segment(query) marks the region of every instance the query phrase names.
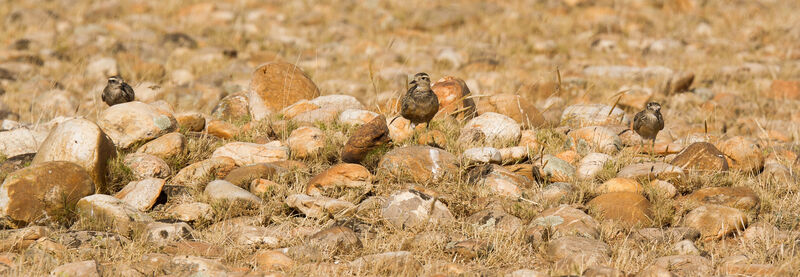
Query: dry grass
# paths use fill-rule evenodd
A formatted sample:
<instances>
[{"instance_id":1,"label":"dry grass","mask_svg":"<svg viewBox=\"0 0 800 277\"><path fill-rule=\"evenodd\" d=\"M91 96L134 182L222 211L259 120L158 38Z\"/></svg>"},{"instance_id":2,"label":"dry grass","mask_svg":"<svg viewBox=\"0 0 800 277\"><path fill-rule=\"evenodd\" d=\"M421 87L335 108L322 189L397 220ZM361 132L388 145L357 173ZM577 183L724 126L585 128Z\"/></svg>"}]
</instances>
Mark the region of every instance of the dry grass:
<instances>
[{"instance_id":1,"label":"dry grass","mask_svg":"<svg viewBox=\"0 0 800 277\"><path fill-rule=\"evenodd\" d=\"M459 1L449 4L421 0L403 1L220 1L209 15L200 8L189 14L184 10L204 1L28 1L0 1L0 49L0 67L24 68L8 61L16 51L6 47L21 38L31 38L31 49L19 52L40 56L46 63L29 71L20 69L16 81L0 82L5 92L0 98L24 122L45 122L59 114L39 103L44 92L56 88L65 90L73 114L93 119L106 107L98 98L104 79L84 74L88 65L98 57L114 57L119 63L119 72L134 85L149 81L161 85L161 92L150 100L166 100L177 112L196 111L208 114L220 98L244 90L253 67L275 56L301 66L325 94L351 94L371 109L384 105L388 98L405 91L407 76L421 70L437 77L451 75L467 80L473 94L519 93L542 108L548 97L560 97L566 104L599 103L614 105L621 87L643 86L657 91L663 77L622 78L586 75L583 68L595 65L660 66L696 74L694 87L738 97L711 110L701 106L707 101L698 94L668 95L657 93L653 98L663 103L668 128L661 135L676 140L707 125L709 134L720 136L742 135L757 138L762 131L737 120L744 118L786 121L787 128L771 128L789 134L790 142L763 141L767 145L798 151L796 119L797 102L766 99L762 94L773 79L800 80L798 3L794 1L696 1L690 10L675 9L677 0L641 1L615 0L589 1ZM563 203L581 207L598 194L596 186L615 176L620 169L642 157L632 146L614 155L594 180L571 182L576 191L557 203L540 203L495 197L487 188L467 183L465 166L458 175L424 186L440 193L458 222L415 230L394 229L375 213L355 218L370 227L358 233L364 248L326 257L320 262L301 262L284 272L288 276L369 275L414 275L464 271L467 276L504 274L525 267L550 273L554 265L545 259L546 241L529 242L522 231L510 233L470 225L463 220L494 202L527 224L546 208ZM283 204L288 195L303 192L309 179L340 161L339 152L354 128L336 123L315 125L326 133L326 145L319 156L301 160L308 168L270 178L281 185L261 196L265 204L253 206L214 201L214 220L193 223L195 238L225 249L219 260L230 268L255 268L252 254L261 248L235 245L227 234L210 229L211 224L240 216L254 216L265 226L276 227L287 234L279 247L302 245L306 239L289 231L322 229L341 223L333 219L310 219ZM718 275L723 258L746 254L749 263L773 265L788 272L800 272L797 241L800 234L800 197L796 181L778 181L750 173L731 172L711 175L690 174L681 186L681 195L701 187L751 187L761 199L757 213L750 222L768 223L792 235L750 241L734 235L719 241L695 242L703 255L711 260ZM18 251L17 268L0 274L11 276L42 276L61 263L93 259L109 270L112 264L133 264L145 254L162 251L135 234L130 243L114 248ZM277 115L261 122L250 122L249 129L228 140L187 133L187 152L167 160L174 176L184 166L209 158L215 148L231 141L285 140L298 125ZM634 274L660 257L676 254L671 248L676 241L642 242L627 239L631 229L604 222L601 227L601 239L613 248L609 265ZM369 196L383 197L408 186L406 180L389 178L376 169L381 156L396 146L416 144L419 133L409 140L373 150L363 163L377 177ZM641 180L652 206L654 227L675 227L689 210L676 200L659 198L649 186L649 180ZM421 266L420 272L394 266L358 268L344 266L360 256L400 250L410 251ZM558 128L540 128L535 131L544 149L530 149L532 158L565 151L567 138ZM475 239L492 244L491 251L474 259L460 260L445 250L447 242ZM125 150L109 162L108 183L111 194L135 178L121 160L133 150ZM465 147L456 143L463 122L441 118L429 126L446 134L445 151L461 154ZM192 190L187 197L158 203L149 213L156 219L167 219L166 210L187 200L210 202L201 190ZM161 44L162 34L182 31L197 40L197 50ZM424 247L403 247L408 241L421 232L439 232L449 240ZM57 228L51 239L68 230L106 230L107 223L84 218L71 225ZM189 70L197 79L189 85L175 85L170 74L179 69ZM525 199L532 199L548 182L522 189ZM653 42L663 39L678 46L659 49ZM742 67L760 65L763 69L729 70L724 67ZM222 50L237 50L236 59L221 54ZM251 119L243 118L231 123L241 128ZM776 254L775 246L783 246L784 252ZM583 2L574 7L562 2ZM624 106L629 115L637 109Z\"/></svg>"}]
</instances>

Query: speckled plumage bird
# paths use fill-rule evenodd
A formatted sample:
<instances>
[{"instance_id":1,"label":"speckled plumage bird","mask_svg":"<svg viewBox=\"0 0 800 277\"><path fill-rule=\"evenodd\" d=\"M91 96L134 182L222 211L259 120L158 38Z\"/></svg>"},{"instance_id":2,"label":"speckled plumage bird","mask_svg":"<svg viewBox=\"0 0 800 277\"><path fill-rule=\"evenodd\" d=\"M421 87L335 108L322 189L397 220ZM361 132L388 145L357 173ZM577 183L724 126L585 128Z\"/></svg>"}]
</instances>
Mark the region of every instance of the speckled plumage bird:
<instances>
[{"instance_id":1,"label":"speckled plumage bird","mask_svg":"<svg viewBox=\"0 0 800 277\"><path fill-rule=\"evenodd\" d=\"M644 139L652 141L652 146L654 149L655 140L658 133L660 131L664 128L664 122L662 114L660 113L661 105L655 102L648 102L646 108L635 115L632 129Z\"/></svg>"},{"instance_id":2,"label":"speckled plumage bird","mask_svg":"<svg viewBox=\"0 0 800 277\"><path fill-rule=\"evenodd\" d=\"M134 91L131 86L126 83L120 76L112 76L108 78L107 84L103 91L102 96L103 101L110 106L114 105L133 101L135 97Z\"/></svg>"},{"instance_id":3,"label":"speckled plumage bird","mask_svg":"<svg viewBox=\"0 0 800 277\"><path fill-rule=\"evenodd\" d=\"M429 123L439 110L439 103L438 98L431 88L430 79L427 73L416 73L410 84L411 86L405 95L401 98L401 116L411 121L412 126L422 123Z\"/></svg>"}]
</instances>

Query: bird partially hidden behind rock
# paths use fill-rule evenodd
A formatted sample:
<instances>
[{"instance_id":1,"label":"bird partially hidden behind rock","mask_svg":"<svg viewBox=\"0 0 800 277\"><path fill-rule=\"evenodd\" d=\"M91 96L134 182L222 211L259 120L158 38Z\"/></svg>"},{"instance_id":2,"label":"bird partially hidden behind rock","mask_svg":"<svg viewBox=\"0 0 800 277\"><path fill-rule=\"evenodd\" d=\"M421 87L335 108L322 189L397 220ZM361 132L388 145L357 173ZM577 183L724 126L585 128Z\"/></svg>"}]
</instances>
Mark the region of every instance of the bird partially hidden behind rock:
<instances>
[{"instance_id":1,"label":"bird partially hidden behind rock","mask_svg":"<svg viewBox=\"0 0 800 277\"><path fill-rule=\"evenodd\" d=\"M103 101L110 106L114 105L133 101L135 97L134 92L131 86L126 83L121 76L112 76L108 78L107 84L103 91L102 96Z\"/></svg>"},{"instance_id":2,"label":"bird partially hidden behind rock","mask_svg":"<svg viewBox=\"0 0 800 277\"><path fill-rule=\"evenodd\" d=\"M659 131L661 131L664 127L664 122L661 112L660 114L661 104L654 102L647 103L646 108L635 115L632 129L644 139L647 140L652 140L651 149L654 153L654 146L656 137Z\"/></svg>"},{"instance_id":3,"label":"bird partially hidden behind rock","mask_svg":"<svg viewBox=\"0 0 800 277\"><path fill-rule=\"evenodd\" d=\"M411 121L412 125L412 128L418 124L423 123L429 124L431 120L436 114L439 108L439 103L438 98L431 88L430 79L427 73L422 72L416 74L410 84L411 86L405 95L401 98L401 116Z\"/></svg>"}]
</instances>

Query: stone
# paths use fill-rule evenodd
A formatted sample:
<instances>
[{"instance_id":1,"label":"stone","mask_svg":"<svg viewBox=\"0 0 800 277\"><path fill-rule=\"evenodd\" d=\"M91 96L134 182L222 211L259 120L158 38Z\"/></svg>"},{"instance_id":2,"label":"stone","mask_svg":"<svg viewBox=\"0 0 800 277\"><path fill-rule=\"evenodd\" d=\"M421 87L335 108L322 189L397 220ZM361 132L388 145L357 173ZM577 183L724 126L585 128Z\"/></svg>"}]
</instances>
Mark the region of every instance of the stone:
<instances>
[{"instance_id":1,"label":"stone","mask_svg":"<svg viewBox=\"0 0 800 277\"><path fill-rule=\"evenodd\" d=\"M319 96L320 92L312 80L298 67L292 64L281 61L273 61L259 66L252 74L248 96L250 113L254 121L263 120L269 115L279 111L285 107L298 101L304 99L308 100Z\"/></svg>"},{"instance_id":2,"label":"stone","mask_svg":"<svg viewBox=\"0 0 800 277\"><path fill-rule=\"evenodd\" d=\"M278 189L280 185L272 181L264 179L255 179L250 183L249 187L249 191L255 195L260 196L269 193Z\"/></svg>"},{"instance_id":3,"label":"stone","mask_svg":"<svg viewBox=\"0 0 800 277\"><path fill-rule=\"evenodd\" d=\"M713 269L711 261L704 257L693 255L676 255L672 256L668 256L658 258L654 261L654 265L661 268L668 269L673 274L679 276L712 276Z\"/></svg>"},{"instance_id":4,"label":"stone","mask_svg":"<svg viewBox=\"0 0 800 277\"><path fill-rule=\"evenodd\" d=\"M726 140L718 144L719 149L725 154L728 164L731 169L746 172L751 172L756 173L761 171L764 167L765 159L761 145L741 136L737 136Z\"/></svg>"},{"instance_id":5,"label":"stone","mask_svg":"<svg viewBox=\"0 0 800 277\"><path fill-rule=\"evenodd\" d=\"M237 166L241 166L250 165L258 163L264 163L287 160L289 155L289 150L286 146L281 146L278 141L274 141L266 144L260 144L244 142L230 142L216 149L212 154L212 158L219 157L228 157L234 160Z\"/></svg>"},{"instance_id":6,"label":"stone","mask_svg":"<svg viewBox=\"0 0 800 277\"><path fill-rule=\"evenodd\" d=\"M430 223L434 225L450 223L455 220L446 205L441 202L435 197L413 189L394 192L386 202L381 212L383 217L392 225L397 228L404 229L411 229L424 226Z\"/></svg>"},{"instance_id":7,"label":"stone","mask_svg":"<svg viewBox=\"0 0 800 277\"><path fill-rule=\"evenodd\" d=\"M287 143L292 156L301 159L317 156L324 147L326 142L326 138L323 131L315 127L301 127L292 131L292 132L287 140Z\"/></svg>"},{"instance_id":8,"label":"stone","mask_svg":"<svg viewBox=\"0 0 800 277\"><path fill-rule=\"evenodd\" d=\"M292 194L287 197L285 202L287 206L297 209L308 217L317 218L327 218L329 215L334 218L345 218L353 214L356 210L356 206L349 202L323 196L311 196L303 194Z\"/></svg>"},{"instance_id":9,"label":"stone","mask_svg":"<svg viewBox=\"0 0 800 277\"><path fill-rule=\"evenodd\" d=\"M254 254L254 262L257 268L262 271L275 271L288 270L292 268L295 264L294 260L287 256L283 253L278 251L270 250L261 250Z\"/></svg>"},{"instance_id":10,"label":"stone","mask_svg":"<svg viewBox=\"0 0 800 277\"><path fill-rule=\"evenodd\" d=\"M90 175L98 190L104 191L106 186L107 161L116 154L113 144L106 134L94 123L90 121L82 119L73 119L62 123L53 129L41 145L31 164L33 165L51 161L69 161L83 166Z\"/></svg>"},{"instance_id":11,"label":"stone","mask_svg":"<svg viewBox=\"0 0 800 277\"><path fill-rule=\"evenodd\" d=\"M233 139L240 132L239 128L228 122L219 120L211 120L207 125L207 130L206 128L207 133L216 137L224 139Z\"/></svg>"},{"instance_id":12,"label":"stone","mask_svg":"<svg viewBox=\"0 0 800 277\"><path fill-rule=\"evenodd\" d=\"M158 197L161 193L162 189L165 184L165 179L149 178L138 181L134 181L129 183L121 190L113 196L120 199L143 212L149 210L155 203Z\"/></svg>"},{"instance_id":13,"label":"stone","mask_svg":"<svg viewBox=\"0 0 800 277\"><path fill-rule=\"evenodd\" d=\"M623 123L623 125L627 125L625 121L625 112L621 109L617 107L612 108L611 106L603 104L577 104L566 107L562 113L561 120L565 125L574 128L578 128L592 126L600 126Z\"/></svg>"},{"instance_id":14,"label":"stone","mask_svg":"<svg viewBox=\"0 0 800 277\"><path fill-rule=\"evenodd\" d=\"M312 235L308 238L309 244L329 253L346 253L363 247L362 242L361 241L353 230L344 226L334 226L320 231Z\"/></svg>"},{"instance_id":15,"label":"stone","mask_svg":"<svg viewBox=\"0 0 800 277\"><path fill-rule=\"evenodd\" d=\"M609 154L614 154L618 152L622 149L622 142L616 133L607 128L599 126L588 126L569 132L570 143L572 149L582 152L587 151L594 151Z\"/></svg>"},{"instance_id":16,"label":"stone","mask_svg":"<svg viewBox=\"0 0 800 277\"><path fill-rule=\"evenodd\" d=\"M162 159L169 159L169 158L184 154L186 146L186 139L184 135L177 132L173 132L162 136L141 146L137 151L137 153L143 153L153 155Z\"/></svg>"},{"instance_id":17,"label":"stone","mask_svg":"<svg viewBox=\"0 0 800 277\"><path fill-rule=\"evenodd\" d=\"M556 154L556 157L572 165L576 165L577 163L581 158L580 154L577 152L573 150L567 150Z\"/></svg>"},{"instance_id":18,"label":"stone","mask_svg":"<svg viewBox=\"0 0 800 277\"><path fill-rule=\"evenodd\" d=\"M528 158L528 148L521 146L517 146L513 147L509 147L497 149L500 152L502 164L506 164L517 163L522 161Z\"/></svg>"},{"instance_id":19,"label":"stone","mask_svg":"<svg viewBox=\"0 0 800 277\"><path fill-rule=\"evenodd\" d=\"M767 90L766 97L779 100L785 100L787 99L796 100L800 99L800 81L773 80L770 86L769 90Z\"/></svg>"},{"instance_id":20,"label":"stone","mask_svg":"<svg viewBox=\"0 0 800 277\"><path fill-rule=\"evenodd\" d=\"M567 162L549 154L545 154L542 159L534 164L534 166L538 167L538 174L544 178L552 182L568 182L574 179L576 170L574 166L573 166Z\"/></svg>"},{"instance_id":21,"label":"stone","mask_svg":"<svg viewBox=\"0 0 800 277\"><path fill-rule=\"evenodd\" d=\"M0 132L0 154L9 157L32 153L37 153L38 150L43 141L48 137L50 131L25 128L17 128L12 130Z\"/></svg>"},{"instance_id":22,"label":"stone","mask_svg":"<svg viewBox=\"0 0 800 277\"><path fill-rule=\"evenodd\" d=\"M696 247L692 241L688 240L682 240L675 244L674 244L672 249L676 254L681 255L700 255L700 252Z\"/></svg>"},{"instance_id":23,"label":"stone","mask_svg":"<svg viewBox=\"0 0 800 277\"><path fill-rule=\"evenodd\" d=\"M151 217L136 208L117 198L109 195L99 194L94 194L80 199L76 205L77 213L82 217L108 222L115 232L122 235L128 235L132 230L142 228L146 223L155 221Z\"/></svg>"},{"instance_id":24,"label":"stone","mask_svg":"<svg viewBox=\"0 0 800 277\"><path fill-rule=\"evenodd\" d=\"M135 177L139 179L152 178L166 178L171 175L171 170L169 166L165 161L158 157L153 155L142 153L133 153L127 155L123 161L123 162L131 171Z\"/></svg>"},{"instance_id":25,"label":"stone","mask_svg":"<svg viewBox=\"0 0 800 277\"><path fill-rule=\"evenodd\" d=\"M102 112L98 117L97 123L100 127L111 139L117 147L123 148L128 148L134 144L148 141L170 132L176 131L177 127L177 122L173 116L150 105L137 101L119 104L112 106Z\"/></svg>"},{"instance_id":26,"label":"stone","mask_svg":"<svg viewBox=\"0 0 800 277\"><path fill-rule=\"evenodd\" d=\"M101 80L105 79L111 76L118 75L119 73L117 62L115 59L108 57L103 57L99 58L94 58L86 67L86 74L92 78L96 79Z\"/></svg>"},{"instance_id":27,"label":"stone","mask_svg":"<svg viewBox=\"0 0 800 277\"><path fill-rule=\"evenodd\" d=\"M392 142L396 143L400 143L405 141L410 138L414 134L414 130L411 126L411 121L400 116L395 116L387 119L387 127L389 130L389 135Z\"/></svg>"},{"instance_id":28,"label":"stone","mask_svg":"<svg viewBox=\"0 0 800 277\"><path fill-rule=\"evenodd\" d=\"M549 261L556 262L555 269L558 275L571 274L579 274L586 268L606 263L610 260L611 250L610 246L598 240L589 238L573 236L565 236L550 241L546 247L545 258Z\"/></svg>"},{"instance_id":29,"label":"stone","mask_svg":"<svg viewBox=\"0 0 800 277\"><path fill-rule=\"evenodd\" d=\"M650 186L653 190L656 196L666 199L671 199L677 195L677 188L672 184L666 181L660 180L654 180L650 182Z\"/></svg>"},{"instance_id":30,"label":"stone","mask_svg":"<svg viewBox=\"0 0 800 277\"><path fill-rule=\"evenodd\" d=\"M94 260L89 260L87 261L75 262L62 265L55 268L50 272L50 276L73 276L100 277L97 264Z\"/></svg>"},{"instance_id":31,"label":"stone","mask_svg":"<svg viewBox=\"0 0 800 277\"><path fill-rule=\"evenodd\" d=\"M70 216L70 212L82 197L90 195L95 192L95 186L89 173L81 166L72 162L57 161L53 162L44 162L13 172L7 176L0 187L0 216L6 217L11 220L11 226L22 226L44 219L55 221L62 221Z\"/></svg>"},{"instance_id":32,"label":"stone","mask_svg":"<svg viewBox=\"0 0 800 277\"><path fill-rule=\"evenodd\" d=\"M493 208L489 209L483 210L473 214L466 219L467 223L475 225L481 228L489 228L509 232L514 232L522 228L523 224L522 220L517 217L507 213L499 208Z\"/></svg>"},{"instance_id":33,"label":"stone","mask_svg":"<svg viewBox=\"0 0 800 277\"><path fill-rule=\"evenodd\" d=\"M470 129L478 129L484 134L487 143L493 145L501 145L507 143L516 143L519 141L521 134L521 127L518 123L508 116L491 112L481 114L481 115L470 120L461 130L462 133Z\"/></svg>"},{"instance_id":34,"label":"stone","mask_svg":"<svg viewBox=\"0 0 800 277\"><path fill-rule=\"evenodd\" d=\"M442 132L438 130L428 130L420 135L417 140L417 144L440 148L445 148L447 141L446 135Z\"/></svg>"},{"instance_id":35,"label":"stone","mask_svg":"<svg viewBox=\"0 0 800 277\"><path fill-rule=\"evenodd\" d=\"M32 226L24 228L0 231L0 237L3 238L0 242L0 252L25 250L35 243L38 239L49 236L52 232L52 229L44 226ZM2 272L2 267L0 267L0 272Z\"/></svg>"},{"instance_id":36,"label":"stone","mask_svg":"<svg viewBox=\"0 0 800 277\"><path fill-rule=\"evenodd\" d=\"M414 256L411 252L405 251L398 251L396 252L387 252L363 256L350 262L349 266L356 269L359 272L380 272L395 276L415 276L422 269L422 265Z\"/></svg>"},{"instance_id":37,"label":"stone","mask_svg":"<svg viewBox=\"0 0 800 277\"><path fill-rule=\"evenodd\" d=\"M468 162L475 163L493 163L498 164L502 162L502 157L498 149L491 147L480 147L478 148L472 148L464 150L463 154L463 159Z\"/></svg>"},{"instance_id":38,"label":"stone","mask_svg":"<svg viewBox=\"0 0 800 277\"><path fill-rule=\"evenodd\" d=\"M327 107L325 108L321 108L302 113L292 118L292 120L300 125L312 125L322 123L328 124L336 121L339 115L338 110L332 107Z\"/></svg>"},{"instance_id":39,"label":"stone","mask_svg":"<svg viewBox=\"0 0 800 277\"><path fill-rule=\"evenodd\" d=\"M492 250L493 246L486 242L480 240L474 239L470 239L462 241L455 241L447 244L445 248L445 253L449 253L450 255L454 256L454 260L468 260L487 256Z\"/></svg>"},{"instance_id":40,"label":"stone","mask_svg":"<svg viewBox=\"0 0 800 277\"><path fill-rule=\"evenodd\" d=\"M367 123L359 127L355 130L346 143L342 151L341 157L343 162L350 163L360 163L367 155L372 150L389 142L391 138L389 129L386 123L385 116L379 115Z\"/></svg>"},{"instance_id":41,"label":"stone","mask_svg":"<svg viewBox=\"0 0 800 277\"><path fill-rule=\"evenodd\" d=\"M543 188L536 196L540 200L547 203L560 203L562 200L566 200L571 193L575 190L571 184L562 182L557 182L549 185Z\"/></svg>"},{"instance_id":42,"label":"stone","mask_svg":"<svg viewBox=\"0 0 800 277\"><path fill-rule=\"evenodd\" d=\"M239 92L227 96L221 99L217 104L212 111L211 116L216 119L231 122L240 121L249 117L248 96L243 92Z\"/></svg>"},{"instance_id":43,"label":"stone","mask_svg":"<svg viewBox=\"0 0 800 277\"><path fill-rule=\"evenodd\" d=\"M564 204L559 206L545 210L538 216L531 221L526 230L526 236L529 241L543 241L564 236L578 236L592 238L599 238L600 234L599 231L600 225L593 218L582 211Z\"/></svg>"},{"instance_id":44,"label":"stone","mask_svg":"<svg viewBox=\"0 0 800 277\"><path fill-rule=\"evenodd\" d=\"M697 207L684 216L683 221L683 226L694 228L700 231L702 238L706 241L720 239L733 232L743 230L748 223L748 220L744 213L735 208L719 205L710 204Z\"/></svg>"},{"instance_id":45,"label":"stone","mask_svg":"<svg viewBox=\"0 0 800 277\"><path fill-rule=\"evenodd\" d=\"M183 113L175 115L176 120L181 130L189 131L194 132L200 132L205 129L206 121L204 117L201 113L193 112L186 112L188 113Z\"/></svg>"},{"instance_id":46,"label":"stone","mask_svg":"<svg viewBox=\"0 0 800 277\"><path fill-rule=\"evenodd\" d=\"M673 242L683 240L694 241L698 239L701 235L699 231L693 228L687 227L671 227L667 228L641 228L629 234L629 238L643 242L656 243Z\"/></svg>"},{"instance_id":47,"label":"stone","mask_svg":"<svg viewBox=\"0 0 800 277\"><path fill-rule=\"evenodd\" d=\"M185 241L180 241L172 242L165 246L161 248L162 252L166 254L177 255L196 255L204 257L214 258L221 257L225 251L223 248L205 242L195 241Z\"/></svg>"},{"instance_id":48,"label":"stone","mask_svg":"<svg viewBox=\"0 0 800 277\"><path fill-rule=\"evenodd\" d=\"M531 269L520 269L512 272L507 276L512 277L548 277L551 275L542 272Z\"/></svg>"},{"instance_id":49,"label":"stone","mask_svg":"<svg viewBox=\"0 0 800 277\"><path fill-rule=\"evenodd\" d=\"M187 224L182 222L176 223L150 222L145 227L144 233L148 242L158 246L166 245L171 242L194 239L192 235L193 229Z\"/></svg>"},{"instance_id":50,"label":"stone","mask_svg":"<svg viewBox=\"0 0 800 277\"><path fill-rule=\"evenodd\" d=\"M472 98L468 98L471 93L466 83L462 79L451 76L445 76L433 83L431 87L439 102L439 112L437 116L449 115L462 119L469 119L476 114L476 106L474 101Z\"/></svg>"},{"instance_id":51,"label":"stone","mask_svg":"<svg viewBox=\"0 0 800 277\"><path fill-rule=\"evenodd\" d=\"M188 165L182 169L168 182L175 185L193 187L198 187L206 182L209 176L219 178L223 177L233 170L235 166L235 161L231 158L222 156L224 157L214 157Z\"/></svg>"},{"instance_id":52,"label":"stone","mask_svg":"<svg viewBox=\"0 0 800 277\"><path fill-rule=\"evenodd\" d=\"M682 198L682 200L690 203L701 204L713 204L726 206L739 209L745 212L752 211L759 208L760 199L756 193L751 189L747 187L705 187L707 188L702 188Z\"/></svg>"},{"instance_id":53,"label":"stone","mask_svg":"<svg viewBox=\"0 0 800 277\"><path fill-rule=\"evenodd\" d=\"M366 108L363 104L358 101L355 97L348 95L326 95L322 96L319 96L308 101L311 103L318 106L321 108L331 108L337 111L337 114L349 109L358 109L362 110Z\"/></svg>"},{"instance_id":54,"label":"stone","mask_svg":"<svg viewBox=\"0 0 800 277\"><path fill-rule=\"evenodd\" d=\"M538 136L536 131L534 130L522 130L520 140L518 146L524 147L530 150L537 150L540 148L541 144L538 140L537 136Z\"/></svg>"},{"instance_id":55,"label":"stone","mask_svg":"<svg viewBox=\"0 0 800 277\"><path fill-rule=\"evenodd\" d=\"M689 91L689 89L694 81L695 77L694 73L690 72L679 72L675 74L670 79L668 83L667 81L668 86L664 89L666 94L671 94Z\"/></svg>"},{"instance_id":56,"label":"stone","mask_svg":"<svg viewBox=\"0 0 800 277\"><path fill-rule=\"evenodd\" d=\"M484 114L489 112L502 114L505 115L527 127L535 128L544 126L546 122L544 117L542 114L530 100L524 98L517 94L504 93L502 94L493 95L480 99L477 106L478 114Z\"/></svg>"},{"instance_id":57,"label":"stone","mask_svg":"<svg viewBox=\"0 0 800 277\"><path fill-rule=\"evenodd\" d=\"M603 266L593 266L588 268L583 271L582 277L623 277L628 276L620 270L615 268Z\"/></svg>"},{"instance_id":58,"label":"stone","mask_svg":"<svg viewBox=\"0 0 800 277\"><path fill-rule=\"evenodd\" d=\"M671 164L680 167L685 170L694 170L706 172L714 172L727 171L729 167L724 154L716 148L713 144L705 142L695 142L682 150L670 163Z\"/></svg>"},{"instance_id":59,"label":"stone","mask_svg":"<svg viewBox=\"0 0 800 277\"><path fill-rule=\"evenodd\" d=\"M684 171L679 167L669 164L661 162L646 162L642 163L631 164L624 167L618 172L616 177L624 178L637 179L642 178L647 179L676 180L680 180L685 178Z\"/></svg>"},{"instance_id":60,"label":"stone","mask_svg":"<svg viewBox=\"0 0 800 277\"><path fill-rule=\"evenodd\" d=\"M250 185L254 180L262 178L271 178L287 171L286 170L270 163L258 163L256 164L240 167L232 170L225 176L224 180L229 182L242 188L249 188Z\"/></svg>"},{"instance_id":61,"label":"stone","mask_svg":"<svg viewBox=\"0 0 800 277\"><path fill-rule=\"evenodd\" d=\"M315 176L308 182L305 191L306 195L316 196L325 195L323 196L333 197L332 194L337 191L352 189L356 190L361 194L365 193L371 189L373 176L365 167L357 164L352 164L344 163L332 166L326 170Z\"/></svg>"},{"instance_id":62,"label":"stone","mask_svg":"<svg viewBox=\"0 0 800 277\"><path fill-rule=\"evenodd\" d=\"M311 111L316 110L321 107L315 104L314 104L307 100L301 100L294 103L282 109L280 113L287 119L292 119L297 116L304 113Z\"/></svg>"},{"instance_id":63,"label":"stone","mask_svg":"<svg viewBox=\"0 0 800 277\"><path fill-rule=\"evenodd\" d=\"M792 274L773 265L769 264L726 264L721 266L720 271L730 276L792 276Z\"/></svg>"},{"instance_id":64,"label":"stone","mask_svg":"<svg viewBox=\"0 0 800 277\"><path fill-rule=\"evenodd\" d=\"M640 193L640 194L644 191L643 187L640 183L635 180L627 178L612 178L605 182L598 188L600 193L619 192L627 192Z\"/></svg>"},{"instance_id":65,"label":"stone","mask_svg":"<svg viewBox=\"0 0 800 277\"><path fill-rule=\"evenodd\" d=\"M273 230L266 227L258 226L236 226L234 231L227 235L238 245L269 247L271 248L279 246L279 240Z\"/></svg>"},{"instance_id":66,"label":"stone","mask_svg":"<svg viewBox=\"0 0 800 277\"><path fill-rule=\"evenodd\" d=\"M508 197L517 198L522 195L521 188L530 188L533 184L532 180L525 176L515 173L508 169L500 166L491 164L478 166L469 171L469 178L468 183L480 186L487 187L495 194Z\"/></svg>"},{"instance_id":67,"label":"stone","mask_svg":"<svg viewBox=\"0 0 800 277\"><path fill-rule=\"evenodd\" d=\"M609 192L596 197L587 203L587 206L594 211L605 220L611 220L628 226L645 225L643 226L651 225L653 216L650 207L650 202L639 193L625 192Z\"/></svg>"},{"instance_id":68,"label":"stone","mask_svg":"<svg viewBox=\"0 0 800 277\"><path fill-rule=\"evenodd\" d=\"M170 262L170 268L177 272L167 271L168 275L197 276L227 276L230 274L227 268L216 260L203 258L194 256L189 256L179 255L172 258Z\"/></svg>"},{"instance_id":69,"label":"stone","mask_svg":"<svg viewBox=\"0 0 800 277\"><path fill-rule=\"evenodd\" d=\"M204 220L209 221L213 219L214 211L211 205L205 203L199 202L193 202L191 203L184 203L176 205L171 207L167 212L172 218L182 221L187 222L195 222L200 220Z\"/></svg>"},{"instance_id":70,"label":"stone","mask_svg":"<svg viewBox=\"0 0 800 277\"><path fill-rule=\"evenodd\" d=\"M410 179L419 182L434 182L458 173L458 161L456 157L444 150L427 146L407 146L405 147L395 148L384 155L378 165L378 170L382 170L399 179Z\"/></svg>"},{"instance_id":71,"label":"stone","mask_svg":"<svg viewBox=\"0 0 800 277\"><path fill-rule=\"evenodd\" d=\"M227 181L221 180L216 180L209 183L203 192L211 199L217 201L221 201L225 200L233 202L238 201L242 201L254 204L261 204L262 202L261 198L240 187L233 184Z\"/></svg>"},{"instance_id":72,"label":"stone","mask_svg":"<svg viewBox=\"0 0 800 277\"><path fill-rule=\"evenodd\" d=\"M590 153L585 156L578 162L578 166L576 172L577 178L584 180L589 180L593 179L604 169L606 162L611 161L611 156L603 153Z\"/></svg>"},{"instance_id":73,"label":"stone","mask_svg":"<svg viewBox=\"0 0 800 277\"><path fill-rule=\"evenodd\" d=\"M362 125L373 120L379 116L379 114L371 111L359 109L348 109L341 112L338 118L339 122L346 125ZM384 122L385 124L385 117Z\"/></svg>"}]
</instances>

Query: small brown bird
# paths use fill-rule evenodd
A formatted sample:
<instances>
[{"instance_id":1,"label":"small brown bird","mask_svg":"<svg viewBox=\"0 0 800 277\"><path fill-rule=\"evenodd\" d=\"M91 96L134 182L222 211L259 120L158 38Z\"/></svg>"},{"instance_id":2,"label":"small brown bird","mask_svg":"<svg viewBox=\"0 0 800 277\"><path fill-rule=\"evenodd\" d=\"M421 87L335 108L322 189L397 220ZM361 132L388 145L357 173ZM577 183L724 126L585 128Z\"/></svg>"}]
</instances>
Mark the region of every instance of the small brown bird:
<instances>
[{"instance_id":1,"label":"small brown bird","mask_svg":"<svg viewBox=\"0 0 800 277\"><path fill-rule=\"evenodd\" d=\"M664 122L661 112L660 114L661 104L654 102L648 102L645 109L637 113L634 118L633 128L632 129L644 139L647 140L652 140L652 147L654 151L655 140L658 133L660 131L664 128Z\"/></svg>"},{"instance_id":2,"label":"small brown bird","mask_svg":"<svg viewBox=\"0 0 800 277\"><path fill-rule=\"evenodd\" d=\"M121 76L112 76L108 78L107 85L104 89L102 95L102 100L110 106L114 105L133 101L135 97L133 89L123 80Z\"/></svg>"},{"instance_id":3,"label":"small brown bird","mask_svg":"<svg viewBox=\"0 0 800 277\"><path fill-rule=\"evenodd\" d=\"M438 98L431 88L430 79L427 73L416 73L410 84L411 86L405 95L401 98L401 116L411 121L412 125L412 129L416 125L422 123L429 123L438 111L439 107L439 103Z\"/></svg>"}]
</instances>

